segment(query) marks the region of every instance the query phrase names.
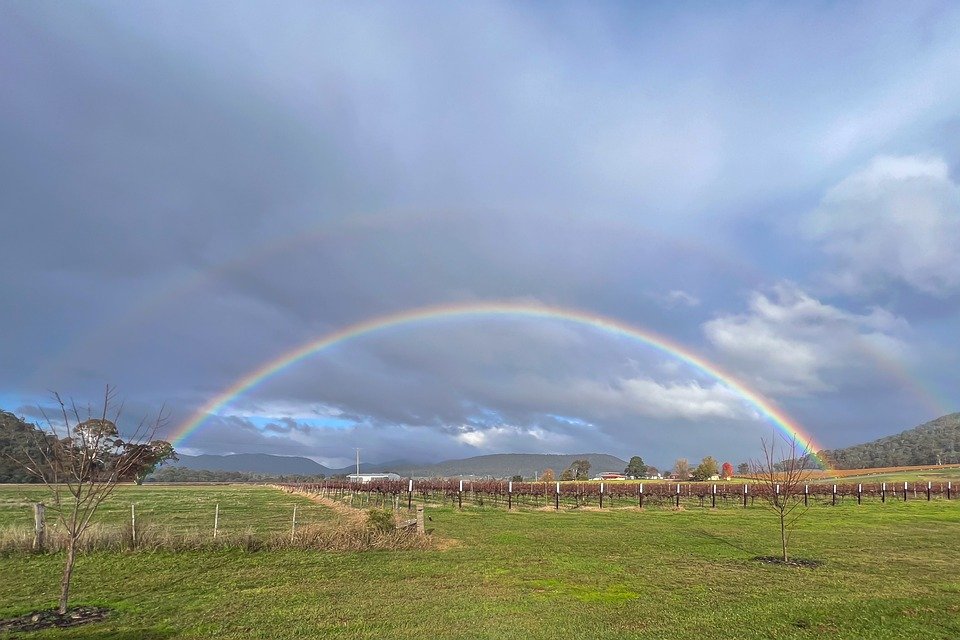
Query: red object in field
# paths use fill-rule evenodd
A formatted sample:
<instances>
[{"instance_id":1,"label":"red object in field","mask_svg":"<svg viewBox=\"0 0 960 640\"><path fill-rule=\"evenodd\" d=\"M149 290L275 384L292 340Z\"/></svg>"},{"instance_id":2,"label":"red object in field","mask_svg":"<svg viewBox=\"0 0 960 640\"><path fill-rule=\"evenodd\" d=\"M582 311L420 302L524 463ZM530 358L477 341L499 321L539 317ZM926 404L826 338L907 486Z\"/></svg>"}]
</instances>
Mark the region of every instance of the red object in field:
<instances>
[{"instance_id":1,"label":"red object in field","mask_svg":"<svg viewBox=\"0 0 960 640\"><path fill-rule=\"evenodd\" d=\"M727 479L732 478L734 474L734 469L731 463L725 462L722 466L722 478Z\"/></svg>"}]
</instances>

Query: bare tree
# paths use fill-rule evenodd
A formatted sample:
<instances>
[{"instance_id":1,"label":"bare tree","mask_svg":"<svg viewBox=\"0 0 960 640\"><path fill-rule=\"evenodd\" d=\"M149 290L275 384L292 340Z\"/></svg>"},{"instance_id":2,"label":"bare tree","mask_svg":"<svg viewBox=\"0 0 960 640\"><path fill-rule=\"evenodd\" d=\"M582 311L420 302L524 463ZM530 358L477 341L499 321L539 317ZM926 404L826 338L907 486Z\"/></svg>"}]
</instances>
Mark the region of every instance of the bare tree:
<instances>
[{"instance_id":1,"label":"bare tree","mask_svg":"<svg viewBox=\"0 0 960 640\"><path fill-rule=\"evenodd\" d=\"M783 562L789 562L788 550L791 531L796 522L808 511L803 499L803 490L810 476L807 462L810 451L810 444L802 445L795 437L790 438L774 433L769 441L765 438L761 438L763 459L750 461L750 474L769 509L777 515L779 521L782 557Z\"/></svg>"},{"instance_id":2,"label":"bare tree","mask_svg":"<svg viewBox=\"0 0 960 640\"><path fill-rule=\"evenodd\" d=\"M46 486L52 502L49 508L67 537L66 559L60 583L59 614L66 614L71 581L78 545L99 506L111 495L119 483L138 480L146 470L176 456L170 443L152 438L165 421L163 409L152 422L142 418L131 433L122 438L117 426L123 403L117 403L114 389L107 385L101 407L96 414L89 407L83 420L75 403L66 404L56 392L54 397L59 407L59 415L54 419L44 413L47 429L38 433L36 446L24 450L14 460Z\"/></svg>"}]
</instances>

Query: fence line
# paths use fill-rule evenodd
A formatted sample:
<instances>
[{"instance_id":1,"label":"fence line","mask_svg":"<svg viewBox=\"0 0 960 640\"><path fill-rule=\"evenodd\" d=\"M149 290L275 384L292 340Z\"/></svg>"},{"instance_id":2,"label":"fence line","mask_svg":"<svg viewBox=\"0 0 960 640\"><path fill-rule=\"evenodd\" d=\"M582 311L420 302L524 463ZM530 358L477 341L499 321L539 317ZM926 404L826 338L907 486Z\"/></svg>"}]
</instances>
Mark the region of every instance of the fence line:
<instances>
[{"instance_id":1,"label":"fence line","mask_svg":"<svg viewBox=\"0 0 960 640\"><path fill-rule=\"evenodd\" d=\"M700 505L716 508L718 504L752 505L757 498L766 499L780 492L780 485L757 483L719 482L715 483L547 482L480 481L453 479L409 480L375 480L368 482L332 480L315 483L282 484L278 486L289 491L312 493L344 501L353 506L365 507L374 506L397 508L403 502L409 510L414 503L447 503L462 509L465 500L477 506L491 505L511 510L515 507L543 508L552 506L558 511L562 505L575 507L596 506L601 509L619 506L672 506L676 508L694 501ZM835 505L850 497L862 505L865 499L894 500L903 501L912 500L955 499L952 481L918 483L859 483L807 484L795 494L808 505L813 501Z\"/></svg>"}]
</instances>

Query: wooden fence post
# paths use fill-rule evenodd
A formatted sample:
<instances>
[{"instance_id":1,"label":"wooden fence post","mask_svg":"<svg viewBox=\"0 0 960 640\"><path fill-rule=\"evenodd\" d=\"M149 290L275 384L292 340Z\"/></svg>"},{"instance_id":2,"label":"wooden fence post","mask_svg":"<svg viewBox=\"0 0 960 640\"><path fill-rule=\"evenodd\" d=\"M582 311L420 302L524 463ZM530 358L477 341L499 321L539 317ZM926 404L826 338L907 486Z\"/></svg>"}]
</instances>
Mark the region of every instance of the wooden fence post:
<instances>
[{"instance_id":1,"label":"wooden fence post","mask_svg":"<svg viewBox=\"0 0 960 640\"><path fill-rule=\"evenodd\" d=\"M424 509L422 505L417 506L416 518L417 522L416 525L418 534L425 534Z\"/></svg>"},{"instance_id":2,"label":"wooden fence post","mask_svg":"<svg viewBox=\"0 0 960 640\"><path fill-rule=\"evenodd\" d=\"M219 505L217 502L215 509L215 517L214 526L213 537L216 538L218 534L219 516Z\"/></svg>"},{"instance_id":3,"label":"wooden fence post","mask_svg":"<svg viewBox=\"0 0 960 640\"><path fill-rule=\"evenodd\" d=\"M45 541L45 505L42 503L34 503L35 527L35 533L33 543L33 549L36 551L41 551L44 549Z\"/></svg>"},{"instance_id":4,"label":"wooden fence post","mask_svg":"<svg viewBox=\"0 0 960 640\"><path fill-rule=\"evenodd\" d=\"M137 542L136 527L136 522L135 503L131 503L131 537L133 546L135 547Z\"/></svg>"},{"instance_id":5,"label":"wooden fence post","mask_svg":"<svg viewBox=\"0 0 960 640\"><path fill-rule=\"evenodd\" d=\"M297 521L296 519L297 513L297 505L295 504L293 508L292 526L291 533L291 543L294 542L295 538L296 525Z\"/></svg>"}]
</instances>

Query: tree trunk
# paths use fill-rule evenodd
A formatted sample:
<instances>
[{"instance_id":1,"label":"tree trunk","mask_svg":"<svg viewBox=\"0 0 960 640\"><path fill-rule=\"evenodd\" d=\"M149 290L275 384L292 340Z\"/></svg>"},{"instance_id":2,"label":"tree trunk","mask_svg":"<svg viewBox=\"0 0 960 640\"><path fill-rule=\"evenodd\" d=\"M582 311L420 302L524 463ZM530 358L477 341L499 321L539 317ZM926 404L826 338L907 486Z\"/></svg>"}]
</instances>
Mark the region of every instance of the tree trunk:
<instances>
[{"instance_id":1,"label":"tree trunk","mask_svg":"<svg viewBox=\"0 0 960 640\"><path fill-rule=\"evenodd\" d=\"M59 605L59 614L65 614L67 610L68 599L71 579L75 561L76 539L71 536L68 543L67 556L61 582Z\"/></svg>"},{"instance_id":2,"label":"tree trunk","mask_svg":"<svg viewBox=\"0 0 960 640\"><path fill-rule=\"evenodd\" d=\"M782 557L784 563L788 562L787 542L785 522L785 515L781 513L780 518L781 541L782 543Z\"/></svg>"}]
</instances>

